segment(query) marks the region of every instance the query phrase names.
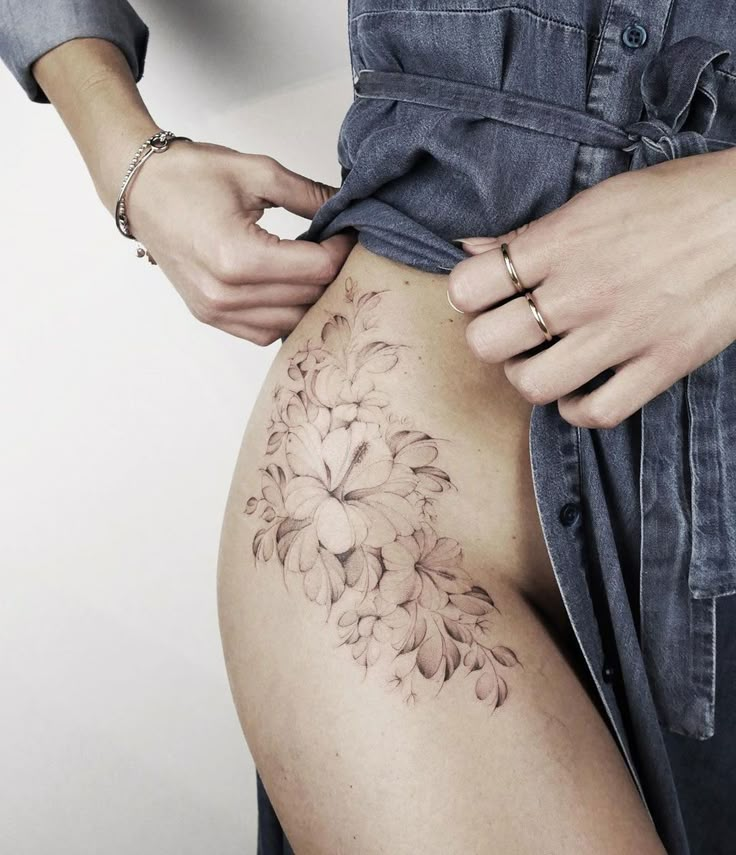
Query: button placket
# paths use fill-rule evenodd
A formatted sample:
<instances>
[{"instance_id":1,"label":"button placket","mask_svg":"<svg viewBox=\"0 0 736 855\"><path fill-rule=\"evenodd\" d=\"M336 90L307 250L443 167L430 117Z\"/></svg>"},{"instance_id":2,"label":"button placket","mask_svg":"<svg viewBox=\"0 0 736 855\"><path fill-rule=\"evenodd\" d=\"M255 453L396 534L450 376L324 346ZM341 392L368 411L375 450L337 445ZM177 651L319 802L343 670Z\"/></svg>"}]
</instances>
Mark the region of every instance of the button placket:
<instances>
[{"instance_id":1,"label":"button placket","mask_svg":"<svg viewBox=\"0 0 736 855\"><path fill-rule=\"evenodd\" d=\"M625 0L611 0L590 71L584 110L621 128L638 120L642 109L640 81L644 68L663 43L665 27L672 0L651 0L639 7ZM628 168L630 156L625 153L581 144L574 171L572 195L618 172ZM641 26L646 34L646 47L641 43L635 48L626 46L623 35L628 30L631 35L633 25ZM640 17L646 11L646 27Z\"/></svg>"}]
</instances>

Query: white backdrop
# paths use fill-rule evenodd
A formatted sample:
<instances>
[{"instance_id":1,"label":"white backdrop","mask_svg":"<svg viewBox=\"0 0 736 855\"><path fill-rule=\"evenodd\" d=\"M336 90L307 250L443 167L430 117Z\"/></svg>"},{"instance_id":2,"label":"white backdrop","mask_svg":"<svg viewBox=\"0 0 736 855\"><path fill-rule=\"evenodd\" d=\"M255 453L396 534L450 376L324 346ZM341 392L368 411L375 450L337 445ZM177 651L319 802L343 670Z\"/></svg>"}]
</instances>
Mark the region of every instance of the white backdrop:
<instances>
[{"instance_id":1,"label":"white backdrop","mask_svg":"<svg viewBox=\"0 0 736 855\"><path fill-rule=\"evenodd\" d=\"M221 516L243 428L277 344L263 350L196 322L161 272L135 257L133 243L120 238L55 110L51 105L32 104L0 64L0 101L2 108L0 211L1 272L0 367L0 851L9 855L203 855L254 855L256 822L254 769L230 699L216 620L215 567ZM253 152L271 153L292 169L339 185L336 141L339 125L352 97L345 16L341 0L213 0L170 3L133 2L152 31L141 90L157 123L179 133ZM271 210L263 223L291 238L307 227L305 219Z\"/></svg>"}]
</instances>

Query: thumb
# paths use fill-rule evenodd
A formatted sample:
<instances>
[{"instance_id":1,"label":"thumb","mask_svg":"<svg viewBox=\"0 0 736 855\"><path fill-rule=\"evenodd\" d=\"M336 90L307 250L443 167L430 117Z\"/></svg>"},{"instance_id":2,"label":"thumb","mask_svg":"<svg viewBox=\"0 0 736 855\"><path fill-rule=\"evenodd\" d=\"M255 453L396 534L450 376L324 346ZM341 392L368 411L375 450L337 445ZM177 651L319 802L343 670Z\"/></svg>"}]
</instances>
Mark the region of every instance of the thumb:
<instances>
[{"instance_id":1,"label":"thumb","mask_svg":"<svg viewBox=\"0 0 736 855\"><path fill-rule=\"evenodd\" d=\"M291 170L274 160L264 191L263 196L272 206L282 207L290 212L309 219L313 218L319 208L330 198L337 193L339 188L313 180Z\"/></svg>"},{"instance_id":2,"label":"thumb","mask_svg":"<svg viewBox=\"0 0 736 855\"><path fill-rule=\"evenodd\" d=\"M348 228L336 234L331 237L321 241L321 245L327 252L332 261L334 268L339 271L356 243L358 233L356 229Z\"/></svg>"}]
</instances>

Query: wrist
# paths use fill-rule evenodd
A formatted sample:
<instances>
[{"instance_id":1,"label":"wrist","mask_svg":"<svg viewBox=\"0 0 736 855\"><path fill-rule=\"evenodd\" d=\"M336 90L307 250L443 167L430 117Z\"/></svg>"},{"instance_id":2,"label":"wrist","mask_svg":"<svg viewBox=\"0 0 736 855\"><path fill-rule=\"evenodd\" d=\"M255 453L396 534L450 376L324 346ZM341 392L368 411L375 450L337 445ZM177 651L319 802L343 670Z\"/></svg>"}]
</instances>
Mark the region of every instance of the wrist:
<instances>
[{"instance_id":1,"label":"wrist","mask_svg":"<svg viewBox=\"0 0 736 855\"><path fill-rule=\"evenodd\" d=\"M32 72L55 107L75 142L85 162L99 197L108 211L113 212L117 195L127 167L137 148L146 138L161 130L151 116L137 88L125 56L115 44L104 39L80 37L64 42L45 54L34 63Z\"/></svg>"},{"instance_id":2,"label":"wrist","mask_svg":"<svg viewBox=\"0 0 736 855\"><path fill-rule=\"evenodd\" d=\"M127 170L139 146L148 138L163 129L151 120L146 121L135 121L116 129L111 129L108 135L95 146L95 155L87 161L89 170L99 197L105 208L114 215L117 198Z\"/></svg>"}]
</instances>

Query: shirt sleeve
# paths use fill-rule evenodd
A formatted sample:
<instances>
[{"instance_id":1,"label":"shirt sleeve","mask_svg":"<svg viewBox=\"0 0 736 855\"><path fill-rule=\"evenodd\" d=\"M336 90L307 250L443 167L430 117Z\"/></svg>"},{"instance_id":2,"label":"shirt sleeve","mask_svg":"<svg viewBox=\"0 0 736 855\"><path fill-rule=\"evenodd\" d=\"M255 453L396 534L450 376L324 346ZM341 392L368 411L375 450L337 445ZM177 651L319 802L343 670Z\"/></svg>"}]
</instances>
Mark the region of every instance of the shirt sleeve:
<instances>
[{"instance_id":1,"label":"shirt sleeve","mask_svg":"<svg viewBox=\"0 0 736 855\"><path fill-rule=\"evenodd\" d=\"M126 0L21 0L0 0L0 57L31 100L37 103L49 103L48 98L31 73L30 68L34 61L57 45L77 37L94 37L106 39L118 46L125 56L137 83L142 77L149 36L149 28Z\"/></svg>"}]
</instances>

